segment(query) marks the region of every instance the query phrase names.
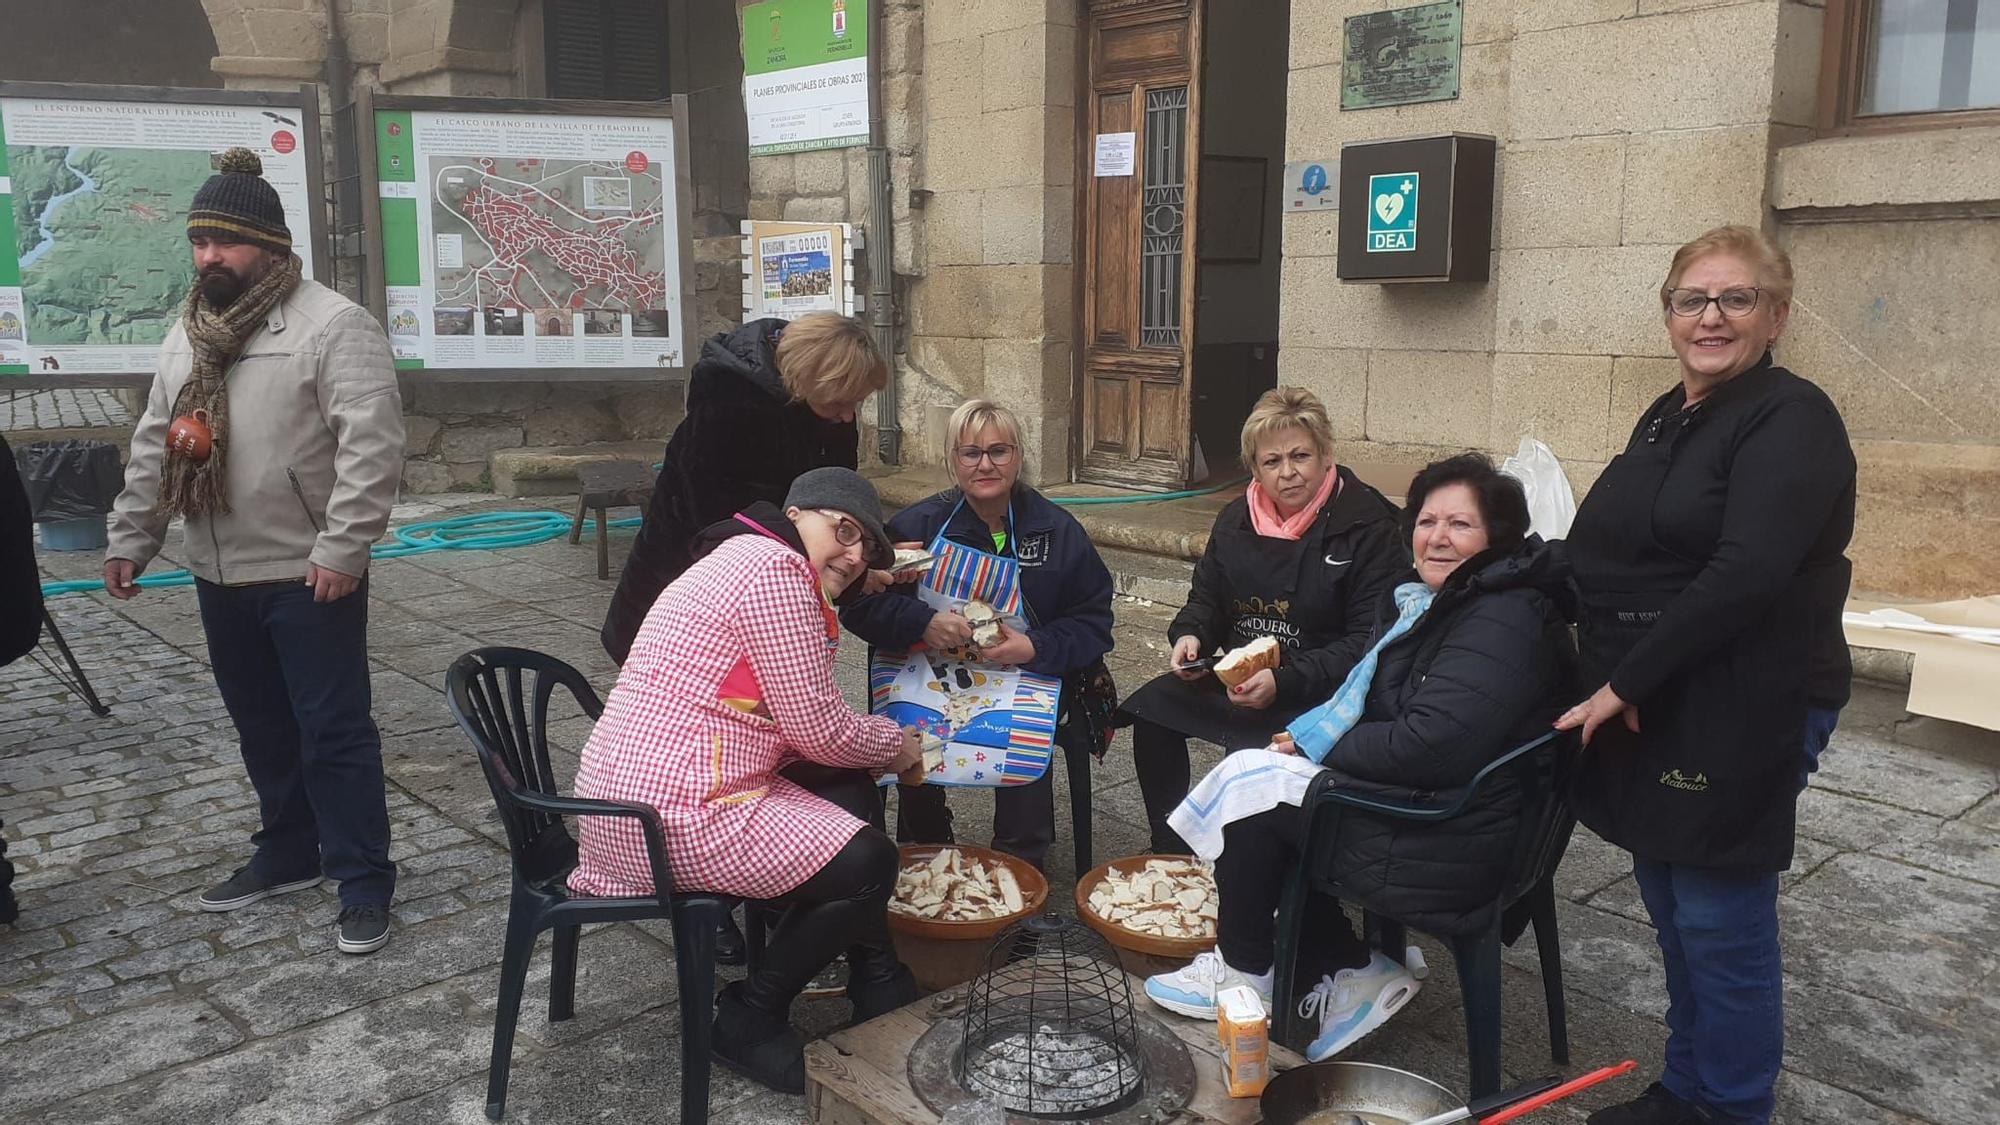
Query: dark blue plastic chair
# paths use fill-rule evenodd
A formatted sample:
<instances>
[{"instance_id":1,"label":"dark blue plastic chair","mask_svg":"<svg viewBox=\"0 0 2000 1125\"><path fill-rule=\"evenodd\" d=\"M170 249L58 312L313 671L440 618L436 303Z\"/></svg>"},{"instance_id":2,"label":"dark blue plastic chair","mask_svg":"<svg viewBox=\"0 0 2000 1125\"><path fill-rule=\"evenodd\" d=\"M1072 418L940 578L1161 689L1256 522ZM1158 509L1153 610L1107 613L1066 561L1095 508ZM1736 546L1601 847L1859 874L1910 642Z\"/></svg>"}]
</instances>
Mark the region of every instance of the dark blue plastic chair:
<instances>
[{"instance_id":1,"label":"dark blue plastic chair","mask_svg":"<svg viewBox=\"0 0 2000 1125\"><path fill-rule=\"evenodd\" d=\"M1471 1084L1468 1097L1478 1099L1500 1089L1502 915L1518 903L1525 903L1534 930L1544 986L1552 1059L1566 1067L1569 1055L1553 875L1576 823L1560 788L1573 737L1552 731L1508 752L1479 771L1458 799L1446 806L1404 803L1335 788L1330 771L1316 776L1302 804L1301 814L1309 818L1304 856L1286 890L1279 912L1274 991L1277 997L1292 997L1306 898L1314 892L1331 894L1361 906L1378 929L1381 950L1400 962L1406 954L1406 922L1369 910L1366 896L1345 888L1336 875L1313 869L1336 836L1340 820L1348 812L1422 823L1448 822L1474 804L1489 779L1508 770L1520 780L1524 801L1521 827L1504 877L1496 887L1491 924L1477 933L1436 935L1449 945L1457 967L1466 1021ZM1274 1032L1280 1041L1292 1042L1298 1016L1288 1002L1275 1005Z\"/></svg>"}]
</instances>

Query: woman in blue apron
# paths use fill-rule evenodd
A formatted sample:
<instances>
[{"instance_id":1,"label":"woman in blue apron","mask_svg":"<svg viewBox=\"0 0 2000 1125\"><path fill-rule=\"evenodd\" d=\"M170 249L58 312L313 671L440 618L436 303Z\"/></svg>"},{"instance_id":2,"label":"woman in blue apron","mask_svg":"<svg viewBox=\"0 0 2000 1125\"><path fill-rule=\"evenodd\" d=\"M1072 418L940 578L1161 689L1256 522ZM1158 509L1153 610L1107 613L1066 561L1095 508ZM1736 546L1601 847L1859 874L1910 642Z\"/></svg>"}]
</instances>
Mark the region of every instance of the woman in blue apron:
<instances>
[{"instance_id":1,"label":"woman in blue apron","mask_svg":"<svg viewBox=\"0 0 2000 1125\"><path fill-rule=\"evenodd\" d=\"M957 486L902 510L886 526L892 540L925 544L937 558L924 581L862 599L842 611L843 625L881 651L905 651L921 646L935 654L963 650L972 643L973 626L950 591L973 581L991 592L1004 627L1001 641L980 648L980 664L1017 667L1062 682L1054 741L1063 748L1082 747L1101 754L1113 705L1102 660L1112 647L1112 577L1076 519L1020 480L1022 457L1019 423L1010 410L984 399L963 403L950 418L947 460ZM1054 837L1054 787L1046 769L1034 783L996 785L994 847L1041 867ZM954 842L944 788L926 785L899 790L898 838L927 843Z\"/></svg>"},{"instance_id":2,"label":"woman in blue apron","mask_svg":"<svg viewBox=\"0 0 2000 1125\"><path fill-rule=\"evenodd\" d=\"M1797 797L1847 698L1850 671L1840 621L1851 570L1844 554L1855 520L1855 461L1840 415L1823 391L1771 361L1789 313L1793 274L1785 254L1756 230L1725 226L1701 236L1676 253L1661 297L1670 340L1682 367L1682 382L1654 401L1581 504L1566 546L1582 602L1578 636L1589 698L1566 713L1557 726L1581 729L1585 744L1571 794L1580 821L1634 855L1635 877L1663 953L1669 1002L1665 1072L1640 1098L1593 1113L1592 1125L1671 1125L1697 1121L1768 1122L1783 1051L1783 984L1776 904L1779 874L1792 862Z\"/></svg>"}]
</instances>

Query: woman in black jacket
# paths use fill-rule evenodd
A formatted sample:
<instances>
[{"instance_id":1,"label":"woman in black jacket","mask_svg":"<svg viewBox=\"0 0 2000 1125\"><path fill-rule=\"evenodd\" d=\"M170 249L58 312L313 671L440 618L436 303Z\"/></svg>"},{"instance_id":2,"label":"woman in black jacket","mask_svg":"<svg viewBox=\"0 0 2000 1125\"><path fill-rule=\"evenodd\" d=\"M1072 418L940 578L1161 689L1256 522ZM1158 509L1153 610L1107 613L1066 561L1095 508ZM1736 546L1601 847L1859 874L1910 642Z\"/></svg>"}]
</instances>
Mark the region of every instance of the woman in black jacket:
<instances>
[{"instance_id":1,"label":"woman in black jacket","mask_svg":"<svg viewBox=\"0 0 2000 1125\"><path fill-rule=\"evenodd\" d=\"M1377 603L1409 569L1408 541L1397 528L1397 511L1380 493L1334 462L1331 429L1324 407L1309 390L1281 386L1262 395L1241 430L1241 456L1255 477L1246 494L1219 513L1182 610L1169 626L1170 668L1126 699L1118 718L1132 724L1135 765L1156 854L1185 854L1189 849L1166 821L1189 789L1189 737L1222 745L1226 751L1264 745L1296 716L1332 693L1367 647ZM1183 668L1221 648L1235 648L1267 635L1280 644L1280 662L1230 689L1208 671Z\"/></svg>"},{"instance_id":2,"label":"woman in black jacket","mask_svg":"<svg viewBox=\"0 0 2000 1125\"><path fill-rule=\"evenodd\" d=\"M1493 760L1545 732L1574 688L1575 657L1567 626L1569 599L1562 567L1547 546L1527 533L1529 518L1523 488L1480 454L1465 454L1428 465L1410 484L1405 514L1417 567L1383 599L1374 641L1330 700L1299 718L1287 729L1293 745L1233 754L1194 790L1171 818L1199 855L1215 858L1220 900L1218 947L1183 970L1150 978L1145 991L1156 1003L1183 1014L1211 1017L1217 989L1247 983L1271 999L1275 945L1274 914L1290 872L1300 861L1306 822L1298 806L1315 773L1328 768L1342 788L1408 801L1450 803ZM1471 808L1449 822L1421 825L1347 813L1327 856L1303 857L1353 887L1357 904L1436 933L1470 933L1491 925L1495 894L1527 810L1519 778L1504 771L1486 780ZM1304 928L1325 978L1302 999L1301 1013L1321 1020L1307 1057L1316 1062L1337 1054L1399 1012L1420 986L1403 965L1366 947L1334 900L1314 895ZM1530 766L1553 770L1553 748Z\"/></svg>"},{"instance_id":3,"label":"woman in black jacket","mask_svg":"<svg viewBox=\"0 0 2000 1125\"><path fill-rule=\"evenodd\" d=\"M1580 639L1589 698L1561 717L1561 728L1581 728L1586 746L1572 796L1579 820L1634 855L1635 876L1663 952L1669 1001L1665 1073L1640 1098L1591 1115L1594 1125L1675 1125L1699 1121L1768 1122L1783 1050L1782 973L1776 902L1779 875L1793 859L1796 801L1848 698L1850 668L1840 621L1851 570L1844 554L1854 523L1856 463L1839 413L1822 390L1772 362L1771 351L1787 323L1794 273L1785 254L1755 229L1723 226L1678 250L1661 293L1664 318L1683 381L1653 402L1581 505L1566 545L1582 600Z\"/></svg>"},{"instance_id":4,"label":"woman in black jacket","mask_svg":"<svg viewBox=\"0 0 2000 1125\"><path fill-rule=\"evenodd\" d=\"M763 318L708 340L688 382L686 414L667 445L653 496L620 578L600 636L607 652L622 664L648 611L662 590L691 564L690 545L697 533L758 501L781 505L794 478L810 469L830 466L856 468L858 436L853 414L860 401L887 384L888 368L866 327L855 319L819 312L791 322Z\"/></svg>"}]
</instances>

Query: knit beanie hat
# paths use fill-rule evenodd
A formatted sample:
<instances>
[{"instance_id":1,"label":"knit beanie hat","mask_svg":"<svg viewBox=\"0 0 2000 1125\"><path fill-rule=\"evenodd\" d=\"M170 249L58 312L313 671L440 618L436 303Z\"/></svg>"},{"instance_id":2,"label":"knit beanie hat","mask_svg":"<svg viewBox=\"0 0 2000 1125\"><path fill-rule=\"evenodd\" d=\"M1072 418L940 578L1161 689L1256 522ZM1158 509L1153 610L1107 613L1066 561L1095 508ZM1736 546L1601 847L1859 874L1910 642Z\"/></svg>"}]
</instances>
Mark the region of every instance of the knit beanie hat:
<instances>
[{"instance_id":1,"label":"knit beanie hat","mask_svg":"<svg viewBox=\"0 0 2000 1125\"><path fill-rule=\"evenodd\" d=\"M259 245L282 254L291 252L292 236L286 224L283 206L274 188L264 179L261 159L248 148L231 147L221 156L218 173L210 177L195 195L188 217L188 237L206 236Z\"/></svg>"}]
</instances>

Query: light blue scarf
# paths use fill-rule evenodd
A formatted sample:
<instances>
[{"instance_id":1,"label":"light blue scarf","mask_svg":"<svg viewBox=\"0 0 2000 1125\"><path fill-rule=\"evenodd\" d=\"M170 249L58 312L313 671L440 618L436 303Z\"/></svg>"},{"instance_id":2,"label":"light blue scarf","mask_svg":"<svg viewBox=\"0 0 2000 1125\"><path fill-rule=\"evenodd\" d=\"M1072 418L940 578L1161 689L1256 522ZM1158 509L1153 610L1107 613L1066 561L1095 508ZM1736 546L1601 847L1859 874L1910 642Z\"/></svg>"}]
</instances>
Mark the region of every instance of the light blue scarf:
<instances>
[{"instance_id":1,"label":"light blue scarf","mask_svg":"<svg viewBox=\"0 0 2000 1125\"><path fill-rule=\"evenodd\" d=\"M1367 696L1377 669L1379 653L1389 644L1408 633L1432 603L1436 592L1420 581L1398 585L1393 596L1399 612L1396 621L1353 668L1341 686L1328 701L1298 717L1287 729L1299 751L1317 763L1323 763L1336 742L1355 726L1363 712Z\"/></svg>"}]
</instances>

